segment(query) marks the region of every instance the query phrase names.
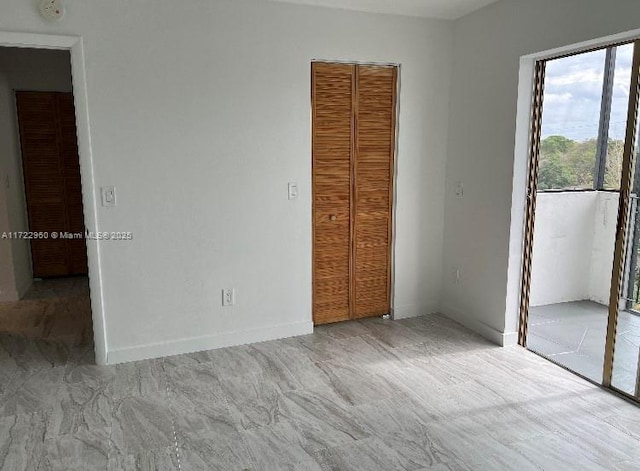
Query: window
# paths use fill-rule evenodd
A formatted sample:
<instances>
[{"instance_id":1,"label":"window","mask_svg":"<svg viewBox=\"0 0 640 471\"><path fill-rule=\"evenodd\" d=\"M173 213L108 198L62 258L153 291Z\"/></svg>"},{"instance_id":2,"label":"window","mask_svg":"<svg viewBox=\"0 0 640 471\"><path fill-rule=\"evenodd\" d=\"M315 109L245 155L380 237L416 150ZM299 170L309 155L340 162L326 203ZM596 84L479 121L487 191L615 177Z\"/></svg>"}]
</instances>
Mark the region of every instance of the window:
<instances>
[{"instance_id":1,"label":"window","mask_svg":"<svg viewBox=\"0 0 640 471\"><path fill-rule=\"evenodd\" d=\"M622 156L631 74L631 63L634 45L630 44L547 61L543 108L542 135L540 152L538 190L619 190Z\"/></svg>"}]
</instances>

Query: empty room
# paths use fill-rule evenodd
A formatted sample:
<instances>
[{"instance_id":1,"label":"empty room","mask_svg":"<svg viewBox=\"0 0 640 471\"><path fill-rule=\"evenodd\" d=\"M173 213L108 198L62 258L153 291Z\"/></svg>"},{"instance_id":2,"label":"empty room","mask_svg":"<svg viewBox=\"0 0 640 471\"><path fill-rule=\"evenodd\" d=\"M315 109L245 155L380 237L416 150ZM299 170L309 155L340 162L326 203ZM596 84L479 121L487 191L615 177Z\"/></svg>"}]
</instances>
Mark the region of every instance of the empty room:
<instances>
[{"instance_id":1,"label":"empty room","mask_svg":"<svg viewBox=\"0 0 640 471\"><path fill-rule=\"evenodd\" d=\"M640 61L640 2L631 0L0 0L0 471L23 470L640 470Z\"/></svg>"}]
</instances>

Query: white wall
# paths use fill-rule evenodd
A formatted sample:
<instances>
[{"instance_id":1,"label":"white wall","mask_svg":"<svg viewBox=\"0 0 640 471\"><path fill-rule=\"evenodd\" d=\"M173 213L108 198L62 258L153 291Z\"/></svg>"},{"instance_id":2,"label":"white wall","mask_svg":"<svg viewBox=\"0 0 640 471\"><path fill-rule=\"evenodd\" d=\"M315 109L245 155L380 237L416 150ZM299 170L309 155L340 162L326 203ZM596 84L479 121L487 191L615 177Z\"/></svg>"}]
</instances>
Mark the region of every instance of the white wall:
<instances>
[{"instance_id":1,"label":"white wall","mask_svg":"<svg viewBox=\"0 0 640 471\"><path fill-rule=\"evenodd\" d=\"M56 91L67 92L72 90L69 52L65 51L39 50L0 47L0 72L5 78L0 84L0 169L0 182L2 182L2 200L0 200L0 212L7 223L7 231L18 232L28 230L22 166L20 152L14 93L15 90ZM11 254L11 262L0 264L0 277L11 281L4 289L0 288L0 300L16 300L26 292L32 283L32 274L29 241L15 239L2 244L9 247Z\"/></svg>"},{"instance_id":2,"label":"white wall","mask_svg":"<svg viewBox=\"0 0 640 471\"><path fill-rule=\"evenodd\" d=\"M513 186L514 158L520 58L527 55L637 28L640 24L640 3L635 0L502 0L457 21L455 25L454 63L452 76L446 185L443 263L443 290L442 305L444 313L463 322L499 343L509 344L516 342L518 296L519 260L509 262L510 248L514 254L522 252L522 209L524 205L524 161L527 152L518 154L524 159L517 162L518 177L517 186ZM510 245L512 194L517 208L513 226L514 242ZM461 200L455 196L456 182L464 182L465 194ZM460 283L456 284L453 275L456 268L460 269ZM507 289L508 274L512 281Z\"/></svg>"},{"instance_id":3,"label":"white wall","mask_svg":"<svg viewBox=\"0 0 640 471\"><path fill-rule=\"evenodd\" d=\"M605 305L609 304L615 247L619 199L619 194L610 192L599 192L599 195L595 212L594 228L595 228L589 277L589 295L588 299Z\"/></svg>"},{"instance_id":4,"label":"white wall","mask_svg":"<svg viewBox=\"0 0 640 471\"><path fill-rule=\"evenodd\" d=\"M588 299L608 306L611 276L613 261L619 194L610 192L564 192L562 193L539 193L537 197L530 299L530 306L536 306Z\"/></svg>"},{"instance_id":5,"label":"white wall","mask_svg":"<svg viewBox=\"0 0 640 471\"><path fill-rule=\"evenodd\" d=\"M188 0L177 4L170 0L68 0L66 20L52 25L40 19L32 2L5 0L0 30L74 34L83 38L96 187L116 185L119 205L111 210L98 209L99 229L134 232L134 241L100 243L109 362L120 361L311 331L310 60L315 59L391 62L401 64L394 300L398 316L422 314L437 309L441 287L443 207L452 39L451 22L349 12L260 1ZM221 288L236 288L236 307L221 308ZM299 200L287 201L288 181L299 182Z\"/></svg>"}]
</instances>

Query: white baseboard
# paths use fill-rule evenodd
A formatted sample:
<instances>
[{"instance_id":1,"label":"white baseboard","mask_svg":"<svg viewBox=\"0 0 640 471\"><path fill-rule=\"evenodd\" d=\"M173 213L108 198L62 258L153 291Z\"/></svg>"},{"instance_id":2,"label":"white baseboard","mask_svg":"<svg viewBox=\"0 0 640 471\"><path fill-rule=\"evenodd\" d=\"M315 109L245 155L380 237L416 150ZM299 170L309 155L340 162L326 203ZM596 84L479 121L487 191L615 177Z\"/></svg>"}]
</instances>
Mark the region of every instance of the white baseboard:
<instances>
[{"instance_id":1,"label":"white baseboard","mask_svg":"<svg viewBox=\"0 0 640 471\"><path fill-rule=\"evenodd\" d=\"M107 349L107 357L106 364L116 364L188 353L259 342L309 334L313 332L313 323L309 321L278 325L266 328L232 332L215 335L189 338L159 343L149 344L112 350Z\"/></svg>"},{"instance_id":2,"label":"white baseboard","mask_svg":"<svg viewBox=\"0 0 640 471\"><path fill-rule=\"evenodd\" d=\"M502 346L505 347L509 347L518 345L518 332L507 332L502 334L503 338L503 341Z\"/></svg>"},{"instance_id":3,"label":"white baseboard","mask_svg":"<svg viewBox=\"0 0 640 471\"><path fill-rule=\"evenodd\" d=\"M518 336L517 332L503 332L471 317L469 315L462 312L449 306L442 306L442 314L472 330L493 343L504 347L517 345Z\"/></svg>"},{"instance_id":4,"label":"white baseboard","mask_svg":"<svg viewBox=\"0 0 640 471\"><path fill-rule=\"evenodd\" d=\"M437 303L432 305L422 306L415 305L395 307L393 309L393 319L396 320L417 317L423 315L431 314L439 311Z\"/></svg>"}]
</instances>

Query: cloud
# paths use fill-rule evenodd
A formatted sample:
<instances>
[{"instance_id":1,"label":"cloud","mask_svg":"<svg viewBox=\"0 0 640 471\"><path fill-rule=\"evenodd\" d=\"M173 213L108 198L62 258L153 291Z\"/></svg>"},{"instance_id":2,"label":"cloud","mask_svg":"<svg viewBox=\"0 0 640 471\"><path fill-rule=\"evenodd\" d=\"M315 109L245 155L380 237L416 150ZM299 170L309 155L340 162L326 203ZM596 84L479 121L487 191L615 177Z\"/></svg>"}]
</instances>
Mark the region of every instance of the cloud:
<instances>
[{"instance_id":1,"label":"cloud","mask_svg":"<svg viewBox=\"0 0 640 471\"><path fill-rule=\"evenodd\" d=\"M580 70L562 73L557 75L558 71L554 71L556 74L549 75L546 81L546 86L559 87L570 85L572 86L578 84L592 84L601 86L603 78L603 70L599 71L592 69L585 70Z\"/></svg>"},{"instance_id":2,"label":"cloud","mask_svg":"<svg viewBox=\"0 0 640 471\"><path fill-rule=\"evenodd\" d=\"M572 93L567 92L567 93L556 94L552 93L545 93L544 101L547 106L555 104L563 104L570 103L573 97Z\"/></svg>"},{"instance_id":3,"label":"cloud","mask_svg":"<svg viewBox=\"0 0 640 471\"><path fill-rule=\"evenodd\" d=\"M562 135L575 140L584 140L597 137L602 97L606 51L600 50L583 54L552 60L547 63L545 86L545 94L543 114L543 136ZM633 45L626 45L617 48L610 135L614 138L621 138L625 126L628 103Z\"/></svg>"}]
</instances>

